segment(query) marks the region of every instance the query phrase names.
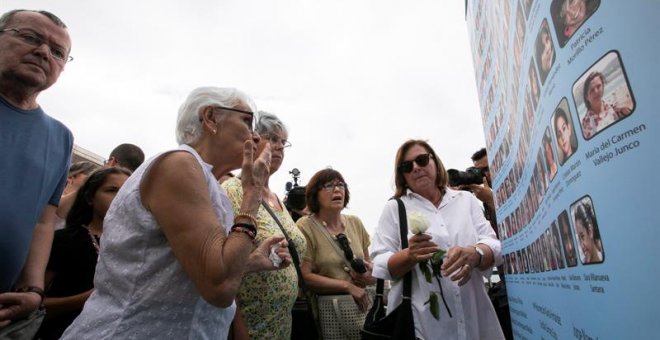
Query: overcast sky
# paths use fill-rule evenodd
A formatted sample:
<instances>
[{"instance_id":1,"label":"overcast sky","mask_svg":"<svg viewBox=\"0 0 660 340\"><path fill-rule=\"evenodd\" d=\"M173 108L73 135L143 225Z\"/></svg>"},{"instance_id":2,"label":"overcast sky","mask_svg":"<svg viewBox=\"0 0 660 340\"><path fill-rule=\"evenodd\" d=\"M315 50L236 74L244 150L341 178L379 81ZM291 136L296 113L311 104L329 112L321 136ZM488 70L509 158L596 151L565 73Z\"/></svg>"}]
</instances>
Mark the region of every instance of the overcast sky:
<instances>
[{"instance_id":1,"label":"overcast sky","mask_svg":"<svg viewBox=\"0 0 660 340\"><path fill-rule=\"evenodd\" d=\"M470 155L484 144L463 0L372 0L280 0L193 1L61 0L55 1L1 0L0 5L2 12L17 8L49 10L59 16L69 27L75 60L67 65L58 82L40 96L39 102L48 113L68 126L74 134L76 144L105 157L119 143L133 143L142 147L148 157L175 147L174 127L178 107L193 88L200 86L227 86L241 88L254 99L259 109L277 114L288 126L293 147L287 150L283 165L271 180L271 188L283 197L285 182L291 180L288 171L295 167L302 171L302 185L318 170L330 166L343 174L351 190L351 201L345 213L360 216L369 232L374 229L386 200L393 194L393 163L397 147L409 138L427 139L448 168L464 168L471 165Z\"/></svg>"}]
</instances>

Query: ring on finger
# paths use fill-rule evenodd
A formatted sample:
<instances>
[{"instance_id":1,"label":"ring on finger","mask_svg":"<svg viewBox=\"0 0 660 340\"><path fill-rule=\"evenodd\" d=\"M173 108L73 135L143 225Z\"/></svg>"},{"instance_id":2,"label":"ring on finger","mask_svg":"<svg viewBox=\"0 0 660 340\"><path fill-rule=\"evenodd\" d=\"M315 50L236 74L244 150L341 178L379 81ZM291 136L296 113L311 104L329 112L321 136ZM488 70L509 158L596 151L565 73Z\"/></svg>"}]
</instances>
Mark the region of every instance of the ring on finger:
<instances>
[{"instance_id":1,"label":"ring on finger","mask_svg":"<svg viewBox=\"0 0 660 340\"><path fill-rule=\"evenodd\" d=\"M465 268L469 270L470 270L473 268L468 264L467 263L463 265L463 268Z\"/></svg>"}]
</instances>

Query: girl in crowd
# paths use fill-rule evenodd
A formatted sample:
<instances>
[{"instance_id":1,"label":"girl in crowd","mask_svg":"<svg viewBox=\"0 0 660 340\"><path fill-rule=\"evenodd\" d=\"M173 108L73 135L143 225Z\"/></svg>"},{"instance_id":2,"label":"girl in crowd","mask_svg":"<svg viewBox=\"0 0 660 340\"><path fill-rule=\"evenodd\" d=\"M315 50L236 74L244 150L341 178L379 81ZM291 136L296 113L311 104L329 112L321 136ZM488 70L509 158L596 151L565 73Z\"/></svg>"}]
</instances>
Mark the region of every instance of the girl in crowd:
<instances>
[{"instance_id":1,"label":"girl in crowd","mask_svg":"<svg viewBox=\"0 0 660 340\"><path fill-rule=\"evenodd\" d=\"M298 279L296 270L292 265L282 270L245 274L238 296L238 309L232 329L237 337L240 332L247 332L250 339L290 339L292 321L291 312L298 293ZM261 138L257 145L257 153L261 152L270 143L271 154L270 177L279 170L284 158L285 149L289 147L287 128L279 118L272 114L260 111L255 130ZM267 204L282 225L289 238L295 244L296 250L301 257L305 252L306 243L303 235L297 227L280 199L269 187L269 176L264 185L261 193L263 204ZM283 233L275 220L264 207L260 207L256 216L259 227L256 240L260 242L274 236L282 236ZM225 181L222 185L231 200L235 213L238 213L243 199L243 192L240 178L232 177Z\"/></svg>"},{"instance_id":2,"label":"girl in crowd","mask_svg":"<svg viewBox=\"0 0 660 340\"><path fill-rule=\"evenodd\" d=\"M307 249L302 266L303 275L308 288L318 295L350 294L355 302L355 306L360 312L343 314L362 316L345 325L350 339L359 338L359 330L364 323L369 302L366 286L374 284L375 280L371 274L371 267L368 249L370 243L369 236L360 219L356 216L342 214L350 199L349 188L340 172L332 169L324 169L313 175L306 187L306 197L307 205L312 215L301 217L297 222L307 241Z\"/></svg>"},{"instance_id":3,"label":"girl in crowd","mask_svg":"<svg viewBox=\"0 0 660 340\"><path fill-rule=\"evenodd\" d=\"M403 201L409 218L414 214L423 216L428 228L424 233L415 234L408 232L409 248L401 249L399 217L397 203L393 200L387 201L374 235L372 253L374 264L374 276L384 279L394 280L389 295L387 311L391 313L402 301L403 275L412 270L412 302L416 336L421 339L434 339L440 337L451 339L463 338L472 339L504 339L495 311L485 290L483 278L489 276L493 267L502 263L501 247L489 222L485 219L480 202L469 192L453 190L447 187L447 173L441 161L428 143L421 140L409 140L402 145L397 152L395 163L395 196ZM440 249L447 251L441 269L441 278L427 282L418 264L429 259ZM445 303L440 302L438 317L433 316L428 301L431 293L444 297Z\"/></svg>"},{"instance_id":4,"label":"girl in crowd","mask_svg":"<svg viewBox=\"0 0 660 340\"><path fill-rule=\"evenodd\" d=\"M46 317L36 337L38 339L59 339L64 331L78 315L82 309L85 302L93 290L93 279L99 251L100 238L103 231L103 220L110 205L118 191L130 175L130 171L122 168L105 168L92 173L77 192L74 202L66 220L66 229L56 230L45 278L47 290L44 302L47 312Z\"/></svg>"}]
</instances>

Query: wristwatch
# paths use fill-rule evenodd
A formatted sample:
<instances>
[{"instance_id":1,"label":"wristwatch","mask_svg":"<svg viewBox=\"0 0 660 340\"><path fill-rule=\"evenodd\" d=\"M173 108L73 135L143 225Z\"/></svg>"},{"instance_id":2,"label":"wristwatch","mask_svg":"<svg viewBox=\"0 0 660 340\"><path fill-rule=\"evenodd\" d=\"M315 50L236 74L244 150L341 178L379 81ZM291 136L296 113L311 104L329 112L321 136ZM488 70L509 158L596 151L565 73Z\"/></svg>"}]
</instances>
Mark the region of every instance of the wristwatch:
<instances>
[{"instance_id":1,"label":"wristwatch","mask_svg":"<svg viewBox=\"0 0 660 340\"><path fill-rule=\"evenodd\" d=\"M476 252L479 256L479 261L476 267L480 267L482 263L484 255L484 251L479 247L476 244L474 247Z\"/></svg>"}]
</instances>

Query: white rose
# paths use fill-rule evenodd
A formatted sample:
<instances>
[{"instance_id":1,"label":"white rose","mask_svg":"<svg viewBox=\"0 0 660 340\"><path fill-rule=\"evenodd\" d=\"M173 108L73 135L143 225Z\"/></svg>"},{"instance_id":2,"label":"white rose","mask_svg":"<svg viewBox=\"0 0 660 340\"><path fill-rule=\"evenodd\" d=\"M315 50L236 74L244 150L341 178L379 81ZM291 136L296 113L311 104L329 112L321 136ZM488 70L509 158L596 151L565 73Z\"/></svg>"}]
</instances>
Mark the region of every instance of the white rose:
<instances>
[{"instance_id":1,"label":"white rose","mask_svg":"<svg viewBox=\"0 0 660 340\"><path fill-rule=\"evenodd\" d=\"M411 213L410 213L408 218L409 230L414 234L420 234L425 232L429 228L429 224L427 218L421 213L416 211Z\"/></svg>"}]
</instances>

